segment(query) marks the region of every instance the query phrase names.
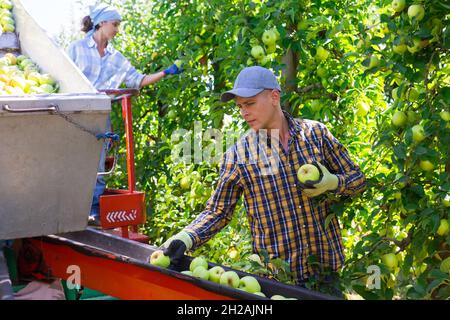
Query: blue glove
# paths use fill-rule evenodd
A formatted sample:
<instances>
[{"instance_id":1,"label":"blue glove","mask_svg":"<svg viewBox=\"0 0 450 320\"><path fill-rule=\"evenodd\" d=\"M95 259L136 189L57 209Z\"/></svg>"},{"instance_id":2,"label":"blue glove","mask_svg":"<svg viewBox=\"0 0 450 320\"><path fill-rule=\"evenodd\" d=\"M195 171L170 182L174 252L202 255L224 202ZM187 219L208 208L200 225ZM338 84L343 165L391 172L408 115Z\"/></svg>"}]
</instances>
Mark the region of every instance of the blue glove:
<instances>
[{"instance_id":1,"label":"blue glove","mask_svg":"<svg viewBox=\"0 0 450 320\"><path fill-rule=\"evenodd\" d=\"M170 67L163 71L166 75L171 75L178 74L182 72L182 70L178 68L179 67L175 64L172 64Z\"/></svg>"}]
</instances>

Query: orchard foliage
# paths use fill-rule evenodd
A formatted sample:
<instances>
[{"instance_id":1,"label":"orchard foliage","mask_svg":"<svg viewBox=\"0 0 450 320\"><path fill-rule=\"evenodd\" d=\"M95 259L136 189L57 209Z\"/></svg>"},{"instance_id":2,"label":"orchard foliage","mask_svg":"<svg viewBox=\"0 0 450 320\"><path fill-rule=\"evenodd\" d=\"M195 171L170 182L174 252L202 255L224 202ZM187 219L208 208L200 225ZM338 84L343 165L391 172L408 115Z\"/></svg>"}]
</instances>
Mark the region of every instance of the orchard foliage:
<instances>
[{"instance_id":1,"label":"orchard foliage","mask_svg":"<svg viewBox=\"0 0 450 320\"><path fill-rule=\"evenodd\" d=\"M152 73L161 70L177 59L183 59L185 72L178 76L167 77L152 87L143 89L140 96L134 99L134 113L137 173L139 188L147 193L148 217L145 231L156 245L185 226L202 210L215 185L218 175L218 162L198 161L175 163L170 154L178 142L171 139L175 130L184 129L184 141L191 140L194 151L194 135L202 135L210 128L233 132L237 136L247 130L235 106L218 101L222 92L231 88L234 79L242 68L249 65L262 65L276 71L283 89L282 106L295 116L322 121L347 148L368 179L369 187L359 198L334 200L331 208L341 223L347 259L341 274L346 293L355 293L370 299L412 298L416 299L441 299L450 297L449 259L450 236L448 232L450 181L450 121L450 79L449 52L450 48L449 5L439 0L405 0L396 0L395 10L390 0L316 1L305 0L177 1L122 0L112 2L123 14L122 31L116 45L141 72ZM239 203L231 224L193 254L206 255L209 260L229 265L244 261L251 253L251 241L243 207ZM366 286L369 266L379 266L381 273L380 287L371 289ZM266 30L274 31L276 44L262 40ZM409 8L413 4L422 6L424 16L414 15ZM220 141L206 138L201 143L203 148ZM120 129L119 111L112 122ZM126 180L117 178L109 184L125 184Z\"/></svg>"}]
</instances>

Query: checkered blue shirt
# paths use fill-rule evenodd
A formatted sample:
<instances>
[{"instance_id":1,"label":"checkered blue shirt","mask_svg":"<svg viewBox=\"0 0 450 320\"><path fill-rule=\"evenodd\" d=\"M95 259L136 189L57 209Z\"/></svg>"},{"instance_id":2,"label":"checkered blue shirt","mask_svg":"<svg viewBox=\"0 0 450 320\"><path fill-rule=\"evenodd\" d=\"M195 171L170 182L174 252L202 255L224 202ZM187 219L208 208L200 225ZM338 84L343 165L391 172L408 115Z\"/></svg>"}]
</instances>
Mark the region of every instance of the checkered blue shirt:
<instances>
[{"instance_id":1,"label":"checkered blue shirt","mask_svg":"<svg viewBox=\"0 0 450 320\"><path fill-rule=\"evenodd\" d=\"M145 76L137 71L125 57L110 44L106 47L105 54L102 58L98 51L97 46L92 36L88 36L80 40L73 42L68 49L69 56L93 85L96 89L118 89L124 82L128 88L139 88L142 80Z\"/></svg>"},{"instance_id":2,"label":"checkered blue shirt","mask_svg":"<svg viewBox=\"0 0 450 320\"><path fill-rule=\"evenodd\" d=\"M314 266L308 263L308 257L314 254L322 265L336 271L343 265L344 256L339 224L336 216L332 216L329 225L325 228L325 221L330 213L330 204L327 200L317 204L303 192L298 180L297 173L299 167L308 162L317 161L325 166L338 177L338 186L334 193L338 195L351 196L363 192L366 187L365 177L356 164L352 162L346 149L331 133L325 125L319 122L305 119L301 120L294 119L286 112L290 132L289 151L285 152L281 145L277 148L265 148L258 136L252 133L243 137L237 144L226 153L221 167L217 188L209 200L204 211L184 229L193 239L193 249L204 243L231 221L235 206L242 195L253 239L253 252L260 253L264 248L268 253L270 258L281 258L289 263L291 269L299 280L303 280L314 274Z\"/></svg>"}]
</instances>

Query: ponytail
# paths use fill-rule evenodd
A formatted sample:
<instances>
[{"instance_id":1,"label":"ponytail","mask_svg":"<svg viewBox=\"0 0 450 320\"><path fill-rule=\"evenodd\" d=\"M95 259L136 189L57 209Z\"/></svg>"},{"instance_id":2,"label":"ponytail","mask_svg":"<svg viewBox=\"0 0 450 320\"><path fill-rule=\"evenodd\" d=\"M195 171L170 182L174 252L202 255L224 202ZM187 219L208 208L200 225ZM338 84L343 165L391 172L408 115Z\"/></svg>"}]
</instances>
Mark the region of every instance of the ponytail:
<instances>
[{"instance_id":1,"label":"ponytail","mask_svg":"<svg viewBox=\"0 0 450 320\"><path fill-rule=\"evenodd\" d=\"M93 29L93 23L90 17L91 16L85 16L82 20L82 27L81 31L86 33ZM96 27L95 25L95 30L99 29L99 25L97 25Z\"/></svg>"}]
</instances>

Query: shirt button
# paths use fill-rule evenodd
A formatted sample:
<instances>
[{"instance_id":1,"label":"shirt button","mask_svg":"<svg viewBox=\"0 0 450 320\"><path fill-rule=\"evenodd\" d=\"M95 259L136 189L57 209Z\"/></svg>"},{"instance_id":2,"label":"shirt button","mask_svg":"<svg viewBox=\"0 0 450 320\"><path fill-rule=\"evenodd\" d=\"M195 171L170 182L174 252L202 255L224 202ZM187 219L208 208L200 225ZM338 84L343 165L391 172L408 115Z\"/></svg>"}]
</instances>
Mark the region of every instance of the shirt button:
<instances>
[{"instance_id":1,"label":"shirt button","mask_svg":"<svg viewBox=\"0 0 450 320\"><path fill-rule=\"evenodd\" d=\"M305 223L302 227L302 228L306 228L306 227Z\"/></svg>"},{"instance_id":2,"label":"shirt button","mask_svg":"<svg viewBox=\"0 0 450 320\"><path fill-rule=\"evenodd\" d=\"M297 207L300 209L303 207L300 205Z\"/></svg>"}]
</instances>

